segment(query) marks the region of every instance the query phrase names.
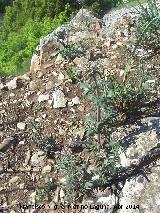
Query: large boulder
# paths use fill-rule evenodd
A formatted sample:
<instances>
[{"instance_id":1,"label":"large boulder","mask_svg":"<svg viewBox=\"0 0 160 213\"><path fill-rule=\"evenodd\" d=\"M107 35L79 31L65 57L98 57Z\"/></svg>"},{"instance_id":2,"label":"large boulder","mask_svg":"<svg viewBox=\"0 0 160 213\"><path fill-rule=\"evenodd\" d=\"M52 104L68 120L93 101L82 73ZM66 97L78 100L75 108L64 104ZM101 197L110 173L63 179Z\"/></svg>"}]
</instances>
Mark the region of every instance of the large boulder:
<instances>
[{"instance_id":1,"label":"large boulder","mask_svg":"<svg viewBox=\"0 0 160 213\"><path fill-rule=\"evenodd\" d=\"M107 209L103 208L97 212L101 213L112 213L115 205L119 204L119 208L118 213L141 213L139 212L148 213L157 213L160 208L160 198L159 193L160 187L160 171L158 167L160 160L158 160L152 165L150 170L147 170L147 166L143 167L144 163L147 165L151 157L151 149L153 153L159 147L160 139L159 135L160 127L160 117L148 117L140 120L137 124L125 126L119 129L113 137L122 140L122 144L126 151L120 154L120 159L119 164L126 168L135 165L141 165L143 168L138 168L142 173L137 172L137 174L133 176L129 177L125 180L125 178L123 179L124 183L119 183L119 186L121 189L117 195L108 190L106 192L102 193L103 195L97 197L91 204L103 204ZM88 209L84 212L89 213L94 213L98 211L97 210ZM143 156L148 156L142 162ZM142 172L145 171L145 173Z\"/></svg>"}]
</instances>

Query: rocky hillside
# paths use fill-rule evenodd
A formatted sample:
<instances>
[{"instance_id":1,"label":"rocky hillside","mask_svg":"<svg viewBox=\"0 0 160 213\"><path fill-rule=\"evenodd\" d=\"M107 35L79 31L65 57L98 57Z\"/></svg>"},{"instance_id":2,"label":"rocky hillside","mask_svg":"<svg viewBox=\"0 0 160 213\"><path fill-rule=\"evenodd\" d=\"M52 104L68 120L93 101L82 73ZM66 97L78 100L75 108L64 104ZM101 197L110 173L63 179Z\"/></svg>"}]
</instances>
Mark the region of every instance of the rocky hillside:
<instances>
[{"instance_id":1,"label":"rocky hillside","mask_svg":"<svg viewBox=\"0 0 160 213\"><path fill-rule=\"evenodd\" d=\"M4 212L57 212L57 206L60 212L64 212L63 208L68 212L96 212L99 204L103 204L103 208L97 212L144 212L158 213L160 202L158 194L159 176L158 160L160 151L159 140L160 121L159 76L160 54L152 50L147 51L141 47L137 48L132 59L135 42L135 30L138 14L130 9L106 14L102 20L96 18L86 10L80 10L71 22L60 27L41 40L32 58L30 70L23 76L0 78L0 85L0 195L0 205L4 208ZM86 98L87 89L81 87L82 83L92 84L94 77L98 78L96 72L103 71L104 79L116 79L118 83L124 83L128 80L126 76L126 69L129 73L129 79L134 79L134 85L139 85L140 78L139 73L142 68L141 60L144 60L149 74L149 80L143 79L142 85L151 85L151 92L147 93L148 96L136 96L136 100L129 99L125 102L119 98L114 107L118 106L122 109L118 111L118 122L112 122L109 128L115 128L110 137L119 143L112 146L116 151L107 153L103 145L109 140L102 135L99 142L96 131L88 138L85 118L97 110L92 100ZM109 178L100 184L101 172L100 168L112 162L113 154L116 159L107 173ZM92 143L95 139L103 146L96 149ZM79 163L78 171L75 163L70 156L74 156L75 161ZM87 163L87 171L83 172L85 163ZM76 210L72 207L75 204L79 205ZM122 93L117 90L117 95ZM96 160L101 161L98 165ZM84 183L83 178L88 180ZM97 71L93 72L96 66ZM129 96L134 91L130 91ZM68 207L68 203L73 205ZM87 178L84 178L87 173Z\"/></svg>"}]
</instances>

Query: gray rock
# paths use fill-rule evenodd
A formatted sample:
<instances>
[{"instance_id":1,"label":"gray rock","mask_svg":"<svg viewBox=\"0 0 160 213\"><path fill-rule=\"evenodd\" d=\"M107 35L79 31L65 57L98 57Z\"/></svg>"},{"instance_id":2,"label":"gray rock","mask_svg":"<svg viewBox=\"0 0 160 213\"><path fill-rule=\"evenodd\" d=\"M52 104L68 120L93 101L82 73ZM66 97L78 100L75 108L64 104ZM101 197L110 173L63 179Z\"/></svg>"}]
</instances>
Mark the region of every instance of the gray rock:
<instances>
[{"instance_id":1,"label":"gray rock","mask_svg":"<svg viewBox=\"0 0 160 213\"><path fill-rule=\"evenodd\" d=\"M91 12L86 9L80 9L79 11L74 18L70 21L70 25L76 27L81 27L79 26L83 27L87 26L85 25L88 24L96 20L97 20L97 18L93 16Z\"/></svg>"},{"instance_id":2,"label":"gray rock","mask_svg":"<svg viewBox=\"0 0 160 213\"><path fill-rule=\"evenodd\" d=\"M21 130L25 130L26 128L26 123L20 122L18 123L17 124L17 128Z\"/></svg>"},{"instance_id":3,"label":"gray rock","mask_svg":"<svg viewBox=\"0 0 160 213\"><path fill-rule=\"evenodd\" d=\"M49 99L49 94L43 95L45 94L40 94L38 97L38 102L40 103L46 101L50 100Z\"/></svg>"},{"instance_id":4,"label":"gray rock","mask_svg":"<svg viewBox=\"0 0 160 213\"><path fill-rule=\"evenodd\" d=\"M13 137L8 137L4 139L2 143L0 143L0 152L5 152L11 145L12 147L12 144L16 142L16 139Z\"/></svg>"},{"instance_id":5,"label":"gray rock","mask_svg":"<svg viewBox=\"0 0 160 213\"><path fill-rule=\"evenodd\" d=\"M53 96L52 103L53 101L53 107L56 108L66 107L67 99L66 100L64 93L60 90L58 89L54 91Z\"/></svg>"},{"instance_id":6,"label":"gray rock","mask_svg":"<svg viewBox=\"0 0 160 213\"><path fill-rule=\"evenodd\" d=\"M5 87L3 83L0 83L0 90L1 90Z\"/></svg>"},{"instance_id":7,"label":"gray rock","mask_svg":"<svg viewBox=\"0 0 160 213\"><path fill-rule=\"evenodd\" d=\"M52 89L53 89L54 85L54 82L52 81L48 81L46 84L46 91L48 91Z\"/></svg>"},{"instance_id":8,"label":"gray rock","mask_svg":"<svg viewBox=\"0 0 160 213\"><path fill-rule=\"evenodd\" d=\"M73 98L72 97L72 101L73 105L77 105L80 104L80 100L78 96L77 96Z\"/></svg>"},{"instance_id":9,"label":"gray rock","mask_svg":"<svg viewBox=\"0 0 160 213\"><path fill-rule=\"evenodd\" d=\"M55 64L58 65L62 63L63 61L64 63L64 59L60 53L59 53L55 61Z\"/></svg>"},{"instance_id":10,"label":"gray rock","mask_svg":"<svg viewBox=\"0 0 160 213\"><path fill-rule=\"evenodd\" d=\"M151 213L155 213L159 212L160 206L160 199L159 195L160 185L160 171L158 166L152 167L151 168L150 172L146 174L148 180L141 174L131 178L127 179L123 187L121 184L122 190L117 198L112 195L98 197L96 202L103 204L107 206L112 209L114 205L116 200L119 199L119 204L123 207L116 212L121 213L139 213L141 212L146 213L150 212ZM157 134L160 129L160 117L149 117L147 118L142 118L138 124L127 125L117 129L117 132L113 134L113 139L117 139L122 140L122 145L126 149L125 153L119 155L120 157L120 163L123 167L127 167L139 162L141 158L147 154L148 152L159 144L160 140ZM95 213L97 210L86 210L86 213ZM107 210L100 210L99 213L113 212L108 210ZM156 165L159 165L160 161L158 159ZM131 209L126 207L130 205ZM136 208L134 210L134 204Z\"/></svg>"},{"instance_id":11,"label":"gray rock","mask_svg":"<svg viewBox=\"0 0 160 213\"><path fill-rule=\"evenodd\" d=\"M29 85L29 89L33 91L35 91L37 89L37 85L36 81L31 81Z\"/></svg>"},{"instance_id":12,"label":"gray rock","mask_svg":"<svg viewBox=\"0 0 160 213\"><path fill-rule=\"evenodd\" d=\"M9 81L6 85L10 91L11 90L18 88L17 87L17 78L16 76L13 80Z\"/></svg>"},{"instance_id":13,"label":"gray rock","mask_svg":"<svg viewBox=\"0 0 160 213\"><path fill-rule=\"evenodd\" d=\"M45 162L44 161L45 157L46 157L44 152L43 151L39 151L35 153L34 153L32 157L31 158L31 165L34 166L38 166L36 167L40 166L43 166Z\"/></svg>"}]
</instances>

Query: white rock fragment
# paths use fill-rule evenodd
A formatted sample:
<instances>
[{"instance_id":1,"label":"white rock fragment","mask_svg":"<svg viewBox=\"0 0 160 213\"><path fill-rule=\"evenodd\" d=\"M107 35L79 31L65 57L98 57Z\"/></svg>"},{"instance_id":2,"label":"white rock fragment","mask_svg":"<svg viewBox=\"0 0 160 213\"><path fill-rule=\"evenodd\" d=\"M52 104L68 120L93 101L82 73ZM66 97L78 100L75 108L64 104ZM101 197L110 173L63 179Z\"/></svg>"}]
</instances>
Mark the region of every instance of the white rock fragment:
<instances>
[{"instance_id":1,"label":"white rock fragment","mask_svg":"<svg viewBox=\"0 0 160 213\"><path fill-rule=\"evenodd\" d=\"M57 65L61 64L64 60L61 54L59 53L55 61L56 66Z\"/></svg>"},{"instance_id":2,"label":"white rock fragment","mask_svg":"<svg viewBox=\"0 0 160 213\"><path fill-rule=\"evenodd\" d=\"M54 85L53 81L48 81L46 84L46 91L47 91L51 90L54 86Z\"/></svg>"},{"instance_id":3,"label":"white rock fragment","mask_svg":"<svg viewBox=\"0 0 160 213\"><path fill-rule=\"evenodd\" d=\"M20 122L18 123L17 124L17 128L21 130L25 130L26 128L26 123Z\"/></svg>"},{"instance_id":4,"label":"white rock fragment","mask_svg":"<svg viewBox=\"0 0 160 213\"><path fill-rule=\"evenodd\" d=\"M98 175L96 175L92 177L92 180L97 180L101 177Z\"/></svg>"},{"instance_id":5,"label":"white rock fragment","mask_svg":"<svg viewBox=\"0 0 160 213\"><path fill-rule=\"evenodd\" d=\"M45 161L44 163L45 155L45 153L43 151L39 151L34 154L33 155L31 158L31 165L34 166L40 166L44 165Z\"/></svg>"},{"instance_id":6,"label":"white rock fragment","mask_svg":"<svg viewBox=\"0 0 160 213\"><path fill-rule=\"evenodd\" d=\"M7 86L9 90L16 89L17 87L17 78L12 79L14 80L9 81L6 85Z\"/></svg>"},{"instance_id":7,"label":"white rock fragment","mask_svg":"<svg viewBox=\"0 0 160 213\"><path fill-rule=\"evenodd\" d=\"M16 95L14 93L9 93L11 94L8 96L13 97Z\"/></svg>"},{"instance_id":8,"label":"white rock fragment","mask_svg":"<svg viewBox=\"0 0 160 213\"><path fill-rule=\"evenodd\" d=\"M9 181L9 185L10 184L16 183L19 179L19 177L17 176L12 177Z\"/></svg>"},{"instance_id":9,"label":"white rock fragment","mask_svg":"<svg viewBox=\"0 0 160 213\"><path fill-rule=\"evenodd\" d=\"M37 77L40 78L44 77L43 76L43 73L42 72L38 72L38 73Z\"/></svg>"},{"instance_id":10,"label":"white rock fragment","mask_svg":"<svg viewBox=\"0 0 160 213\"><path fill-rule=\"evenodd\" d=\"M60 195L59 193L60 197L61 198L62 198L66 195L65 194L63 189L60 189Z\"/></svg>"},{"instance_id":11,"label":"white rock fragment","mask_svg":"<svg viewBox=\"0 0 160 213\"><path fill-rule=\"evenodd\" d=\"M58 78L58 80L63 81L65 77L62 73L59 73Z\"/></svg>"},{"instance_id":12,"label":"white rock fragment","mask_svg":"<svg viewBox=\"0 0 160 213\"><path fill-rule=\"evenodd\" d=\"M65 135L65 130L60 127L59 130L59 135Z\"/></svg>"},{"instance_id":13,"label":"white rock fragment","mask_svg":"<svg viewBox=\"0 0 160 213\"><path fill-rule=\"evenodd\" d=\"M49 100L49 94L43 95L45 94L40 94L38 98L38 102L41 103L41 102Z\"/></svg>"},{"instance_id":14,"label":"white rock fragment","mask_svg":"<svg viewBox=\"0 0 160 213\"><path fill-rule=\"evenodd\" d=\"M155 84L156 80L148 80L144 83L152 84Z\"/></svg>"},{"instance_id":15,"label":"white rock fragment","mask_svg":"<svg viewBox=\"0 0 160 213\"><path fill-rule=\"evenodd\" d=\"M46 165L48 166L43 167L42 172L42 174L45 174L51 172L52 167L50 165Z\"/></svg>"},{"instance_id":16,"label":"white rock fragment","mask_svg":"<svg viewBox=\"0 0 160 213\"><path fill-rule=\"evenodd\" d=\"M0 83L0 89L1 91L4 87L3 83Z\"/></svg>"},{"instance_id":17,"label":"white rock fragment","mask_svg":"<svg viewBox=\"0 0 160 213\"><path fill-rule=\"evenodd\" d=\"M60 90L58 89L53 92L53 97L52 102L54 103L53 106L55 108L57 108L66 107L67 99L66 100L64 93Z\"/></svg>"},{"instance_id":18,"label":"white rock fragment","mask_svg":"<svg viewBox=\"0 0 160 213\"><path fill-rule=\"evenodd\" d=\"M11 210L10 213L17 213L13 210Z\"/></svg>"},{"instance_id":19,"label":"white rock fragment","mask_svg":"<svg viewBox=\"0 0 160 213\"><path fill-rule=\"evenodd\" d=\"M29 81L30 79L30 77L26 74L25 74L21 76L18 76L18 79L23 80Z\"/></svg>"},{"instance_id":20,"label":"white rock fragment","mask_svg":"<svg viewBox=\"0 0 160 213\"><path fill-rule=\"evenodd\" d=\"M56 76L59 74L57 72L53 71L52 72L53 76L57 77Z\"/></svg>"},{"instance_id":21,"label":"white rock fragment","mask_svg":"<svg viewBox=\"0 0 160 213\"><path fill-rule=\"evenodd\" d=\"M32 193L29 197L29 201L34 204L36 199L36 191Z\"/></svg>"},{"instance_id":22,"label":"white rock fragment","mask_svg":"<svg viewBox=\"0 0 160 213\"><path fill-rule=\"evenodd\" d=\"M29 89L33 91L37 89L37 86L36 81L31 81L29 85Z\"/></svg>"},{"instance_id":23,"label":"white rock fragment","mask_svg":"<svg viewBox=\"0 0 160 213\"><path fill-rule=\"evenodd\" d=\"M72 102L75 106L76 105L80 104L80 100L78 96L77 96L73 98L72 97Z\"/></svg>"}]
</instances>

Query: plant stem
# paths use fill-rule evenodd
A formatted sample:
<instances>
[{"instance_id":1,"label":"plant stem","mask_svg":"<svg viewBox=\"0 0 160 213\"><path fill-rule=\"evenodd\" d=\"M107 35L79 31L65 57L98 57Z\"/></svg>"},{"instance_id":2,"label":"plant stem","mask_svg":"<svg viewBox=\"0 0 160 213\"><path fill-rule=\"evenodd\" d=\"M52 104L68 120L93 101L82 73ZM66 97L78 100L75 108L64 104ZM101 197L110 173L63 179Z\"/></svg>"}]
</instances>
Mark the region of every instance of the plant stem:
<instances>
[{"instance_id":1,"label":"plant stem","mask_svg":"<svg viewBox=\"0 0 160 213\"><path fill-rule=\"evenodd\" d=\"M97 138L99 144L100 142L100 133L99 129L100 119L101 116L100 115L101 109L100 111L100 106L97 100L97 131L98 129ZM99 92L99 88L97 82L96 77L97 76L93 75L93 78L96 85L96 91L97 99L99 100L100 95Z\"/></svg>"}]
</instances>

